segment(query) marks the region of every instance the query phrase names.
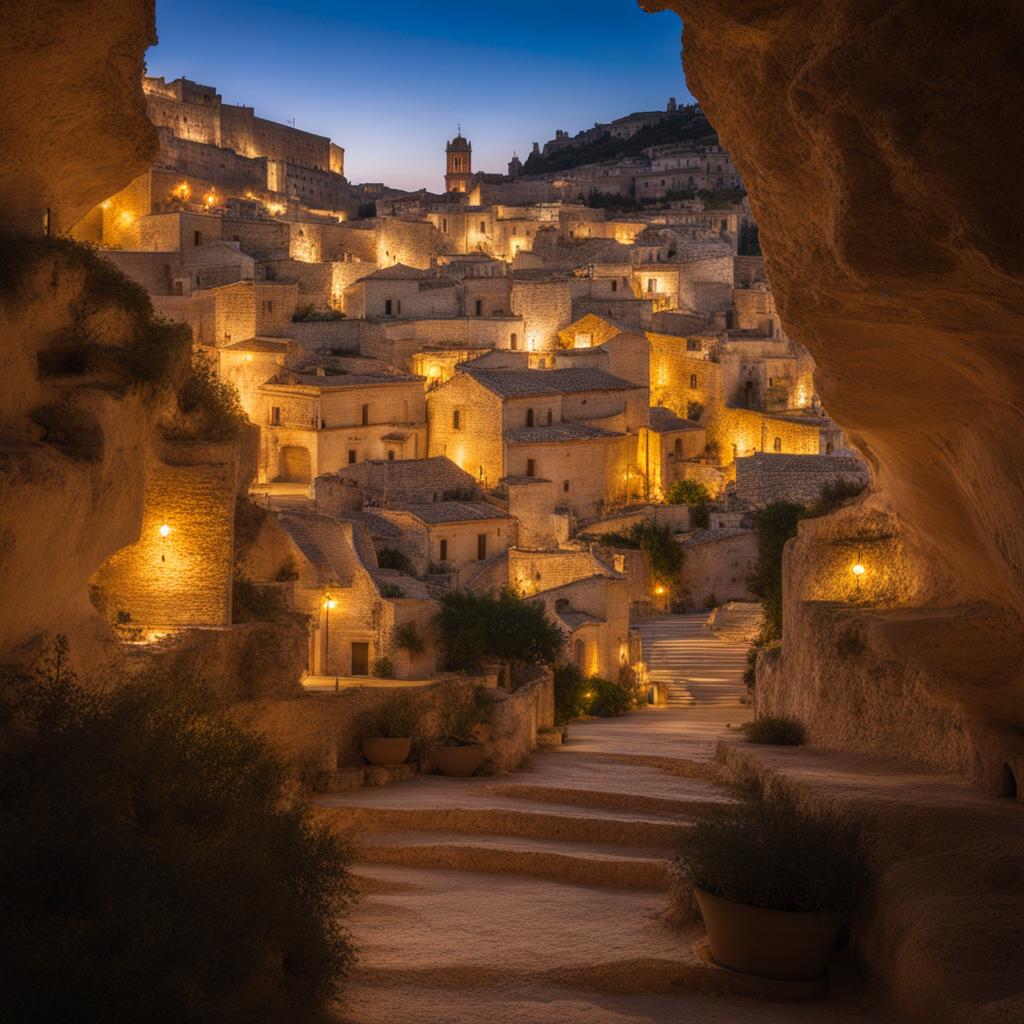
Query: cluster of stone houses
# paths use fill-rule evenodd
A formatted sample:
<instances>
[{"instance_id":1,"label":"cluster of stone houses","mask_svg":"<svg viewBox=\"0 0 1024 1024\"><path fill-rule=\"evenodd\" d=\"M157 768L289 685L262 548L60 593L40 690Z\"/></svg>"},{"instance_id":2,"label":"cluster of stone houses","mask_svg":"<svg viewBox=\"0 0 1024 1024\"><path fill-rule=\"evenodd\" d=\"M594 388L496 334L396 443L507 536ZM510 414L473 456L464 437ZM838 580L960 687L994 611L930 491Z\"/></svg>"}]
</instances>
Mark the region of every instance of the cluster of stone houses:
<instances>
[{"instance_id":1,"label":"cluster of stone houses","mask_svg":"<svg viewBox=\"0 0 1024 1024\"><path fill-rule=\"evenodd\" d=\"M374 216L358 217L360 193L343 178L343 153L328 140L256 118L249 108L228 108L209 87L147 79L147 96L163 142L158 164L87 217L76 230L147 290L159 314L191 325L194 341L238 392L254 430L255 491L270 513L241 568L255 583L286 589L294 607L311 615L309 674L357 676L383 671L406 679L430 674L438 666L428 627L439 596L451 588L512 587L544 605L565 634L567 654L591 674L644 676L632 618L661 605L639 553L600 540L648 517L668 523L688 552L679 590L695 605L751 597L745 584L757 552L749 511L781 496L813 496L827 480L865 475L814 396L812 359L782 329L760 257L737 255L738 211L704 211L696 201L617 218L575 202L488 203L479 189L377 198ZM691 529L688 508L663 504L675 480L700 480L719 498L708 528ZM146 539L171 573L176 533ZM146 513L173 528L175 498L164 489L161 508ZM450 186L469 165L448 144ZM165 606L145 624L173 629L176 611ZM229 519L232 488L215 492ZM195 622L183 596L176 606L189 625ZM231 620L229 597L212 617Z\"/></svg>"}]
</instances>

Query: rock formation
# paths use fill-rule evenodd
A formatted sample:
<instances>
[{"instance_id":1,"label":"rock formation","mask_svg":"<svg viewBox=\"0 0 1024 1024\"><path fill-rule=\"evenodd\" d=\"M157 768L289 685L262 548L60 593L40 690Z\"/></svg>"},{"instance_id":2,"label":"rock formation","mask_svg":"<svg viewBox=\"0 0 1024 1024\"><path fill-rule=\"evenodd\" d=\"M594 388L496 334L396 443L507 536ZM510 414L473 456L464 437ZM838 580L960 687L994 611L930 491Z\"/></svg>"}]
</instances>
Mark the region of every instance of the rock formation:
<instances>
[{"instance_id":1,"label":"rock formation","mask_svg":"<svg viewBox=\"0 0 1024 1024\"><path fill-rule=\"evenodd\" d=\"M890 748L901 733L903 753L962 770L995 789L1006 757L1024 746L1024 665L1021 624L1024 613L1024 401L1024 296L1017 170L1021 165L1019 59L1024 11L1010 0L983 3L861 0L640 0L648 10L673 9L684 19L687 82L733 156L750 192L770 276L787 330L813 353L820 397L874 467L874 492L859 514L846 514L843 538L828 536L851 555L866 518L883 514L899 537L906 587L877 597L889 620L870 629L891 656L913 663L918 700L949 713L949 726L966 721L975 737L970 756L928 750L928 732L905 731L898 712L883 731ZM806 578L819 570L821 524L807 523L787 557L789 600L810 600L852 608L870 602L842 591L808 594ZM785 632L781 661L770 682L802 702L800 679L821 640L796 613ZM864 699L885 702L886 687L865 678L866 666L852 652L830 674L835 687L855 686ZM846 743L872 750L875 736L861 727L853 717L839 732ZM812 736L827 739L811 715ZM867 563L866 580L884 565Z\"/></svg>"},{"instance_id":2,"label":"rock formation","mask_svg":"<svg viewBox=\"0 0 1024 1024\"><path fill-rule=\"evenodd\" d=\"M157 134L147 119L140 85L145 48L156 41L153 0L94 0L88 3L67 3L62 0L43 0L33 4L3 3L3 32L0 41L0 93L5 98L0 114L0 230L41 230L48 209L52 233L65 232L93 207L124 186L151 163L157 152Z\"/></svg>"}]
</instances>

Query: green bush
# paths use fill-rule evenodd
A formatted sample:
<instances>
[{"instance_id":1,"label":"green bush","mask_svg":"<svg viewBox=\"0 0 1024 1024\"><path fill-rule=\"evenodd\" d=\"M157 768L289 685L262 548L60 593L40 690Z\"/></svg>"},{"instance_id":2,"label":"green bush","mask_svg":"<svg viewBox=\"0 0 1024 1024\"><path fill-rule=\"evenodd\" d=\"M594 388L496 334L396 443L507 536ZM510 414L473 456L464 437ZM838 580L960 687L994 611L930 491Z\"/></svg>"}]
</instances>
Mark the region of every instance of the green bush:
<instances>
[{"instance_id":1,"label":"green bush","mask_svg":"<svg viewBox=\"0 0 1024 1024\"><path fill-rule=\"evenodd\" d=\"M481 685L469 685L450 682L442 688L439 712L440 732L438 744L450 746L461 746L477 744L479 730L489 724L493 718L494 698L493 692Z\"/></svg>"},{"instance_id":2,"label":"green bush","mask_svg":"<svg viewBox=\"0 0 1024 1024\"><path fill-rule=\"evenodd\" d=\"M866 486L863 482L842 478L837 478L825 483L822 487L819 497L808 509L806 513L807 517L817 517L826 515L862 494Z\"/></svg>"},{"instance_id":3,"label":"green bush","mask_svg":"<svg viewBox=\"0 0 1024 1024\"><path fill-rule=\"evenodd\" d=\"M179 1024L284 1024L318 1018L333 1000L354 954L342 922L351 899L348 848L287 793L285 773L261 738L214 712L181 681L137 682L103 693L79 687L58 656L37 679L7 671L0 693L0 942L5 951L4 1019L12 1024L80 1024L172 1020Z\"/></svg>"},{"instance_id":4,"label":"green bush","mask_svg":"<svg viewBox=\"0 0 1024 1024\"><path fill-rule=\"evenodd\" d=\"M421 654L425 649L425 642L418 629L417 624L413 621L407 621L395 628L392 640L392 645L395 649L404 651L411 655Z\"/></svg>"},{"instance_id":5,"label":"green bush","mask_svg":"<svg viewBox=\"0 0 1024 1024\"><path fill-rule=\"evenodd\" d=\"M240 404L238 393L233 385L218 375L210 358L197 350L193 356L189 375L179 389L177 401L178 409L184 419L169 429L167 435L173 439L186 442L195 441L218 443L235 440L246 418Z\"/></svg>"},{"instance_id":6,"label":"green bush","mask_svg":"<svg viewBox=\"0 0 1024 1024\"><path fill-rule=\"evenodd\" d=\"M634 691L618 682L594 676L587 679L587 688L584 695L586 713L596 717L612 717L625 714L638 705Z\"/></svg>"},{"instance_id":7,"label":"green bush","mask_svg":"<svg viewBox=\"0 0 1024 1024\"><path fill-rule=\"evenodd\" d=\"M314 304L310 303L297 308L292 318L293 322L332 322L345 319L345 313L339 310L317 308Z\"/></svg>"},{"instance_id":8,"label":"green bush","mask_svg":"<svg viewBox=\"0 0 1024 1024\"><path fill-rule=\"evenodd\" d=\"M233 580L232 597L232 621L236 623L281 621L295 614L289 604L285 588L258 584L237 570Z\"/></svg>"},{"instance_id":9,"label":"green bush","mask_svg":"<svg viewBox=\"0 0 1024 1024\"><path fill-rule=\"evenodd\" d=\"M683 885L689 884L727 900L783 911L848 914L856 907L867 881L865 846L861 822L847 814L824 812L813 814L799 807L793 799L781 796L766 800L759 794L696 821L686 834L675 864Z\"/></svg>"},{"instance_id":10,"label":"green bush","mask_svg":"<svg viewBox=\"0 0 1024 1024\"><path fill-rule=\"evenodd\" d=\"M761 599L764 616L762 635L765 640L781 639L782 621L782 560L784 547L788 540L796 536L798 524L805 511L802 505L779 500L755 512L755 526L758 538L758 558L753 572L748 580L749 589Z\"/></svg>"},{"instance_id":11,"label":"green bush","mask_svg":"<svg viewBox=\"0 0 1024 1024\"><path fill-rule=\"evenodd\" d=\"M448 669L478 672L483 661L489 659L522 664L553 664L561 653L564 641L560 629L548 618L543 604L524 600L509 589L481 594L464 591L450 591L441 598L441 609L436 619L439 640Z\"/></svg>"},{"instance_id":12,"label":"green bush","mask_svg":"<svg viewBox=\"0 0 1024 1024\"><path fill-rule=\"evenodd\" d=\"M557 667L553 672L554 688L554 712L556 724L564 724L584 716L587 712L587 700L585 695L588 691L588 682L576 664L564 664Z\"/></svg>"},{"instance_id":13,"label":"green bush","mask_svg":"<svg viewBox=\"0 0 1024 1024\"><path fill-rule=\"evenodd\" d=\"M358 718L356 724L356 733L363 738L411 739L417 735L419 722L419 715L414 701L407 692L396 691L379 704L363 712Z\"/></svg>"},{"instance_id":14,"label":"green bush","mask_svg":"<svg viewBox=\"0 0 1024 1024\"><path fill-rule=\"evenodd\" d=\"M377 559L379 568L397 571L409 575L414 575L412 562L405 553L397 549L389 548L383 548L377 552Z\"/></svg>"},{"instance_id":15,"label":"green bush","mask_svg":"<svg viewBox=\"0 0 1024 1024\"><path fill-rule=\"evenodd\" d=\"M393 659L387 655L381 655L375 660L372 673L376 678L387 679L393 679L395 676L395 669Z\"/></svg>"},{"instance_id":16,"label":"green bush","mask_svg":"<svg viewBox=\"0 0 1024 1024\"><path fill-rule=\"evenodd\" d=\"M797 746L805 742L806 732L802 723L792 718L766 716L744 723L741 728L749 742L768 745Z\"/></svg>"},{"instance_id":17,"label":"green bush","mask_svg":"<svg viewBox=\"0 0 1024 1024\"><path fill-rule=\"evenodd\" d=\"M667 524L660 524L652 520L644 520L622 531L611 532L586 539L594 539L607 546L642 550L652 580L672 592L677 591L680 581L680 576L685 560L685 551L675 539L671 527Z\"/></svg>"},{"instance_id":18,"label":"green bush","mask_svg":"<svg viewBox=\"0 0 1024 1024\"><path fill-rule=\"evenodd\" d=\"M386 582L379 585L379 590L381 597L389 599L400 599L405 597L405 591L399 585Z\"/></svg>"},{"instance_id":19,"label":"green bush","mask_svg":"<svg viewBox=\"0 0 1024 1024\"><path fill-rule=\"evenodd\" d=\"M685 504L691 508L691 525L698 528L706 528L709 523L710 512L709 507L712 500L711 493L704 483L690 479L680 479L673 483L666 495L666 502L670 504Z\"/></svg>"},{"instance_id":20,"label":"green bush","mask_svg":"<svg viewBox=\"0 0 1024 1024\"><path fill-rule=\"evenodd\" d=\"M754 689L756 682L756 669L758 653L761 648L756 645L752 645L748 650L746 656L746 662L742 678L743 682L748 689Z\"/></svg>"}]
</instances>

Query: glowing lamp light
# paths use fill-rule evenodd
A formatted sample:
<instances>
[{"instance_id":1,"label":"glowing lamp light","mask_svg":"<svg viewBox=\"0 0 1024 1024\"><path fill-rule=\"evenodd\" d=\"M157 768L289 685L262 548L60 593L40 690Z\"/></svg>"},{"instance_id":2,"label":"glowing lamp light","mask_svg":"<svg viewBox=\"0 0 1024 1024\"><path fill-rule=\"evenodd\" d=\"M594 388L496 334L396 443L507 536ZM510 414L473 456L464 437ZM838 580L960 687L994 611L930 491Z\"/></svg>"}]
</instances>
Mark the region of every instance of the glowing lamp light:
<instances>
[{"instance_id":1,"label":"glowing lamp light","mask_svg":"<svg viewBox=\"0 0 1024 1024\"><path fill-rule=\"evenodd\" d=\"M587 692L584 694L584 698L589 700L594 698L592 697L595 695L591 692Z\"/></svg>"},{"instance_id":2,"label":"glowing lamp light","mask_svg":"<svg viewBox=\"0 0 1024 1024\"><path fill-rule=\"evenodd\" d=\"M252 362L253 360L253 356L251 353L247 353L244 357L244 361L247 362Z\"/></svg>"},{"instance_id":3,"label":"glowing lamp light","mask_svg":"<svg viewBox=\"0 0 1024 1024\"><path fill-rule=\"evenodd\" d=\"M858 561L851 567L851 571L859 583L860 578L865 574L866 570L864 565Z\"/></svg>"},{"instance_id":4,"label":"glowing lamp light","mask_svg":"<svg viewBox=\"0 0 1024 1024\"><path fill-rule=\"evenodd\" d=\"M173 196L178 199L186 201L190 198L192 192L191 187L187 181L183 181L177 185L173 191Z\"/></svg>"},{"instance_id":5,"label":"glowing lamp light","mask_svg":"<svg viewBox=\"0 0 1024 1024\"><path fill-rule=\"evenodd\" d=\"M663 595L665 592L665 586L658 584L654 589L654 593L659 596Z\"/></svg>"},{"instance_id":6,"label":"glowing lamp light","mask_svg":"<svg viewBox=\"0 0 1024 1024\"><path fill-rule=\"evenodd\" d=\"M217 201L217 194L212 190L204 195L204 203L207 208L213 207Z\"/></svg>"},{"instance_id":7,"label":"glowing lamp light","mask_svg":"<svg viewBox=\"0 0 1024 1024\"><path fill-rule=\"evenodd\" d=\"M159 533L162 538L167 538L173 530L169 525L165 523L159 527Z\"/></svg>"},{"instance_id":8,"label":"glowing lamp light","mask_svg":"<svg viewBox=\"0 0 1024 1024\"><path fill-rule=\"evenodd\" d=\"M324 603L324 607L330 610L335 610L337 603L329 594L325 596Z\"/></svg>"}]
</instances>

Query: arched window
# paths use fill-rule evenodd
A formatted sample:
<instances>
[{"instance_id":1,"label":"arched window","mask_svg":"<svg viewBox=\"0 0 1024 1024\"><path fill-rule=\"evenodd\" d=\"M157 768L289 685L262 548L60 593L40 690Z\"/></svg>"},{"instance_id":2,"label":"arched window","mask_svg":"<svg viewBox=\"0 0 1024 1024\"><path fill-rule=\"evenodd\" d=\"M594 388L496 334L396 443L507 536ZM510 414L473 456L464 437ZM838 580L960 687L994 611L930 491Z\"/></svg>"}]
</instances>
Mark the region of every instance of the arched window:
<instances>
[{"instance_id":1,"label":"arched window","mask_svg":"<svg viewBox=\"0 0 1024 1024\"><path fill-rule=\"evenodd\" d=\"M690 374L690 389L696 389L698 385L698 379L696 374Z\"/></svg>"},{"instance_id":2,"label":"arched window","mask_svg":"<svg viewBox=\"0 0 1024 1024\"><path fill-rule=\"evenodd\" d=\"M548 409L546 415L547 425L552 425L553 421L553 413L551 409Z\"/></svg>"},{"instance_id":3,"label":"arched window","mask_svg":"<svg viewBox=\"0 0 1024 1024\"><path fill-rule=\"evenodd\" d=\"M681 459L682 455L682 443L681 439L677 438L674 443L674 453L676 460Z\"/></svg>"},{"instance_id":4,"label":"arched window","mask_svg":"<svg viewBox=\"0 0 1024 1024\"><path fill-rule=\"evenodd\" d=\"M534 427L534 410L531 408L527 410L526 417L526 427Z\"/></svg>"},{"instance_id":5,"label":"arched window","mask_svg":"<svg viewBox=\"0 0 1024 1024\"><path fill-rule=\"evenodd\" d=\"M775 436L773 443L773 450L777 453L781 453L782 449L782 441L781 437Z\"/></svg>"},{"instance_id":6,"label":"arched window","mask_svg":"<svg viewBox=\"0 0 1024 1024\"><path fill-rule=\"evenodd\" d=\"M580 639L576 639L574 647L574 655L576 664L581 667L584 663L585 648L584 641Z\"/></svg>"}]
</instances>

